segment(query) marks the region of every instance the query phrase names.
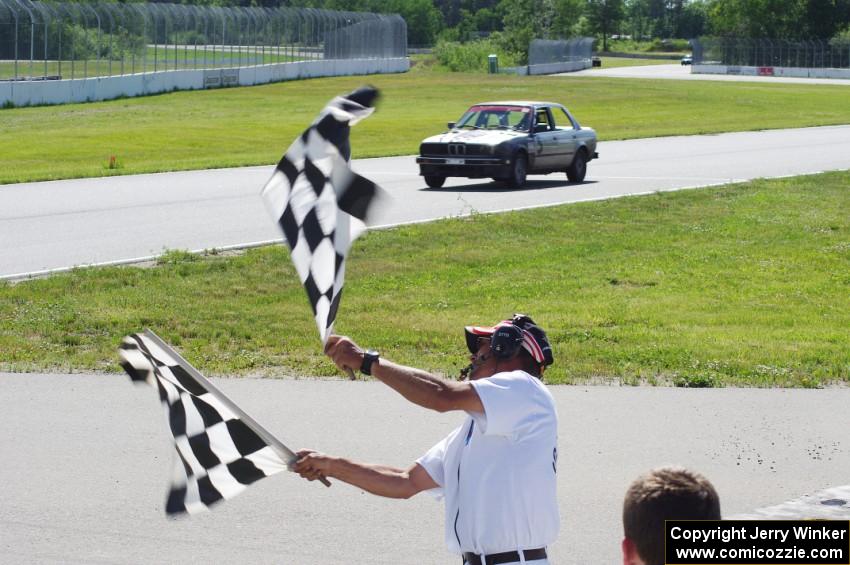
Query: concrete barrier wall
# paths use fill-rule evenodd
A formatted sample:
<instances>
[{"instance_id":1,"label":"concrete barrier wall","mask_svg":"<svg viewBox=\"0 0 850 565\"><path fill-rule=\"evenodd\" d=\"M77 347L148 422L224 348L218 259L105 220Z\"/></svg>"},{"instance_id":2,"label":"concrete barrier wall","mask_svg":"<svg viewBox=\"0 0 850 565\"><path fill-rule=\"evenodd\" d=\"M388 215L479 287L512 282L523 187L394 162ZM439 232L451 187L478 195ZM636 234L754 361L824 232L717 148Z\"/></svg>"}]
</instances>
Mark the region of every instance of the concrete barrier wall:
<instances>
[{"instance_id":1,"label":"concrete barrier wall","mask_svg":"<svg viewBox=\"0 0 850 565\"><path fill-rule=\"evenodd\" d=\"M518 67L505 67L501 72L520 75L539 75L554 74L566 72L574 72L592 67L592 62L589 58L584 60L533 65L529 65Z\"/></svg>"},{"instance_id":2,"label":"concrete barrier wall","mask_svg":"<svg viewBox=\"0 0 850 565\"><path fill-rule=\"evenodd\" d=\"M693 64L691 73L757 76L773 76L803 78L819 78L850 79L850 69L822 68L769 67L740 66L701 64Z\"/></svg>"},{"instance_id":3,"label":"concrete barrier wall","mask_svg":"<svg viewBox=\"0 0 850 565\"><path fill-rule=\"evenodd\" d=\"M590 59L585 60L553 63L532 65L528 65L528 74L533 75L539 75L554 74L566 72L573 72L589 68L593 65Z\"/></svg>"},{"instance_id":4,"label":"concrete barrier wall","mask_svg":"<svg viewBox=\"0 0 850 565\"><path fill-rule=\"evenodd\" d=\"M409 59L404 58L388 59L321 60L271 64L253 67L195 70L179 70L129 75L53 81L0 81L0 106L11 103L15 106L46 105L114 99L122 96L131 97L180 90L190 90L240 85L245 86L290 80L334 76L400 73L409 71Z\"/></svg>"}]
</instances>

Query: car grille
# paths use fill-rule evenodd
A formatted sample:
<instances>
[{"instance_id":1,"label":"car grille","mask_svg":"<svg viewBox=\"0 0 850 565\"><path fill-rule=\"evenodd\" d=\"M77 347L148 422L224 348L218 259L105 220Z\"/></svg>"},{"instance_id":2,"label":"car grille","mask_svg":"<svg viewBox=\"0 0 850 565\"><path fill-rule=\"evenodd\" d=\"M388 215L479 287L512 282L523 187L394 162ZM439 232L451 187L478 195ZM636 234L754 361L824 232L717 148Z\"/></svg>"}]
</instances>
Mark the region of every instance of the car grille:
<instances>
[{"instance_id":1,"label":"car grille","mask_svg":"<svg viewBox=\"0 0 850 565\"><path fill-rule=\"evenodd\" d=\"M491 155L491 146L487 145L475 144L466 144L466 155Z\"/></svg>"},{"instance_id":2,"label":"car grille","mask_svg":"<svg viewBox=\"0 0 850 565\"><path fill-rule=\"evenodd\" d=\"M420 147L420 155L442 155L461 156L470 155L475 156L492 154L490 145L476 144L452 143L447 144L435 143L423 143Z\"/></svg>"},{"instance_id":3,"label":"car grille","mask_svg":"<svg viewBox=\"0 0 850 565\"><path fill-rule=\"evenodd\" d=\"M448 154L448 147L446 144L430 143L422 143L420 149L420 155L443 155Z\"/></svg>"}]
</instances>

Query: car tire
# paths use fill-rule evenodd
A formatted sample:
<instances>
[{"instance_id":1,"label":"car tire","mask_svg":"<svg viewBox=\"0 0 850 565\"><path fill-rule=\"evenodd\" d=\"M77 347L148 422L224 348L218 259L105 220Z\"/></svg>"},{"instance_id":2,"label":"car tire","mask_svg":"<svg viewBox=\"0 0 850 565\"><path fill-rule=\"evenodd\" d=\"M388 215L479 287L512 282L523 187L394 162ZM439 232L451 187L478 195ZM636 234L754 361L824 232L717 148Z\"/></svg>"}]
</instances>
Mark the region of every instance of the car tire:
<instances>
[{"instance_id":1,"label":"car tire","mask_svg":"<svg viewBox=\"0 0 850 565\"><path fill-rule=\"evenodd\" d=\"M428 187L436 189L436 188L440 188L445 184L446 177L433 175L425 175L424 179Z\"/></svg>"},{"instance_id":2,"label":"car tire","mask_svg":"<svg viewBox=\"0 0 850 565\"><path fill-rule=\"evenodd\" d=\"M511 188L521 188L526 182L528 166L528 160L526 154L523 152L518 152L514 157L511 168L511 174L506 180L507 185Z\"/></svg>"},{"instance_id":3,"label":"car tire","mask_svg":"<svg viewBox=\"0 0 850 565\"><path fill-rule=\"evenodd\" d=\"M571 165L567 169L566 173L570 182L578 183L583 181L586 175L587 165L587 157L586 153L583 149L577 152Z\"/></svg>"}]
</instances>

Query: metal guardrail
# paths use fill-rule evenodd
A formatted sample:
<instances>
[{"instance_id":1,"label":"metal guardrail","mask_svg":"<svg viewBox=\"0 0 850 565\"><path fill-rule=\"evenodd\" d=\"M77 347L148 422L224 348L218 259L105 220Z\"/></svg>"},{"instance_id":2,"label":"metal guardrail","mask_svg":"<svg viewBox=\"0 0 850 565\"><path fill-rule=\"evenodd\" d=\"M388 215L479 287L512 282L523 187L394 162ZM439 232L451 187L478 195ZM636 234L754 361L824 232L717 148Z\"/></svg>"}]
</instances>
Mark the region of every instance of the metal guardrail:
<instances>
[{"instance_id":1,"label":"metal guardrail","mask_svg":"<svg viewBox=\"0 0 850 565\"><path fill-rule=\"evenodd\" d=\"M399 15L333 11L308 8L218 7L160 3L130 3L90 2L71 3L24 0L0 0L0 80L43 80L48 77L81 78L190 69L236 67L321 59L397 58L407 56L407 25Z\"/></svg>"},{"instance_id":2,"label":"metal guardrail","mask_svg":"<svg viewBox=\"0 0 850 565\"><path fill-rule=\"evenodd\" d=\"M828 40L812 40L794 41L774 39L731 38L723 37L704 37L692 40L693 52L693 63L698 64L715 64L737 66L768 67L826 68L850 68L850 41Z\"/></svg>"}]
</instances>

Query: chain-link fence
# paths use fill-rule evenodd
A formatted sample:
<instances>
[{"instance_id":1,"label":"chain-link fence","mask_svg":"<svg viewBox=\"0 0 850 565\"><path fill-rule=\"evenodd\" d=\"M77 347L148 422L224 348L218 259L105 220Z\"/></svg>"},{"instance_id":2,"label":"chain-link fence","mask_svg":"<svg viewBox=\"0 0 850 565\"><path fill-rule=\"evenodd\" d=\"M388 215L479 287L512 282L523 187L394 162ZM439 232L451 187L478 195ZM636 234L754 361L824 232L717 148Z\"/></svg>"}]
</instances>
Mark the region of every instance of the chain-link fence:
<instances>
[{"instance_id":1,"label":"chain-link fence","mask_svg":"<svg viewBox=\"0 0 850 565\"><path fill-rule=\"evenodd\" d=\"M850 68L850 41L828 40L813 40L793 41L772 39L724 38L705 37L692 40L693 52L693 63L761 67L830 68Z\"/></svg>"},{"instance_id":2,"label":"chain-link fence","mask_svg":"<svg viewBox=\"0 0 850 565\"><path fill-rule=\"evenodd\" d=\"M401 16L311 9L246 7L216 7L161 3L114 3L102 2L70 3L23 0L0 0L0 80L25 80L66 79L190 69L238 67L319 59L406 58L407 26Z\"/></svg>"},{"instance_id":3,"label":"chain-link fence","mask_svg":"<svg viewBox=\"0 0 850 565\"><path fill-rule=\"evenodd\" d=\"M594 38L584 37L565 40L557 40L535 39L530 43L528 60L530 65L539 65L587 60L591 60Z\"/></svg>"}]
</instances>

